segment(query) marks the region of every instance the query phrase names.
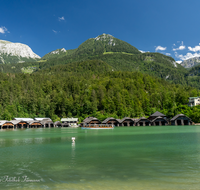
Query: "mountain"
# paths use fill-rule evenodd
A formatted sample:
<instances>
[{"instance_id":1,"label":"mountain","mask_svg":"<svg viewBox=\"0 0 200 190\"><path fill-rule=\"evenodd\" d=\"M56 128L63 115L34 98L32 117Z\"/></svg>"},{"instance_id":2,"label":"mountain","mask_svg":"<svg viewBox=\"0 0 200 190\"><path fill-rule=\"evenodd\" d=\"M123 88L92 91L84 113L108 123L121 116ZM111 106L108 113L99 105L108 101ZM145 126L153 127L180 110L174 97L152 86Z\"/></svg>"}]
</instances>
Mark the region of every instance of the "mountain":
<instances>
[{"instance_id":1,"label":"mountain","mask_svg":"<svg viewBox=\"0 0 200 190\"><path fill-rule=\"evenodd\" d=\"M18 63L28 61L35 61L39 59L41 57L34 53L30 47L24 44L18 43L13 43L8 41L0 40L0 63L4 64L13 63Z\"/></svg>"},{"instance_id":2,"label":"mountain","mask_svg":"<svg viewBox=\"0 0 200 190\"><path fill-rule=\"evenodd\" d=\"M162 78L168 81L179 84L187 84L185 77L188 71L184 67L179 64L177 64L173 58L159 53L152 53L148 52L144 53L140 52L137 48L126 42L116 38L111 35L107 34L103 34L93 38L91 38L80 44L78 48L70 50L65 50L64 48L55 50L49 53L44 56L39 60L34 62L26 62L18 64L12 64L6 65L0 64L0 71L5 72L9 72L14 73L18 72L29 73L36 72L42 70L44 70L57 65L74 64L78 62L83 62L85 63L90 60L95 60L102 61L111 67L113 71L135 71L151 75L157 77Z\"/></svg>"},{"instance_id":3,"label":"mountain","mask_svg":"<svg viewBox=\"0 0 200 190\"><path fill-rule=\"evenodd\" d=\"M200 64L200 57L194 57L196 58L192 58L182 61L181 65L185 68L190 68L195 66L199 64Z\"/></svg>"},{"instance_id":4,"label":"mountain","mask_svg":"<svg viewBox=\"0 0 200 190\"><path fill-rule=\"evenodd\" d=\"M142 53L135 47L128 43L116 38L111 35L107 34L102 34L95 38L91 38L82 43L78 48L73 50L69 50L65 52L61 52L61 50L55 50L56 54L51 52L43 57L39 65L39 69L45 69L55 65L66 64L83 61L90 60L100 60L106 63L111 66L113 70L118 71L139 71L145 73L168 80L173 81L177 83L184 83L183 79L185 74L187 70L179 64L177 64L173 58L159 53L152 53L148 52L146 53Z\"/></svg>"}]
</instances>

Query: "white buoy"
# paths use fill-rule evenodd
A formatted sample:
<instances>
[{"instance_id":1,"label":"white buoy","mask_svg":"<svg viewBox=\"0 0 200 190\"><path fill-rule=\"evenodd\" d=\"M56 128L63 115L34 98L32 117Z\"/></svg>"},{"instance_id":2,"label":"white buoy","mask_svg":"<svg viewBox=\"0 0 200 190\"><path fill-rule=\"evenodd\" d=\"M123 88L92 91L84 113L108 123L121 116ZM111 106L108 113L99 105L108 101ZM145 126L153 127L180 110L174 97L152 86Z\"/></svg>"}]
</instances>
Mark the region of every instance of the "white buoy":
<instances>
[{"instance_id":1,"label":"white buoy","mask_svg":"<svg viewBox=\"0 0 200 190\"><path fill-rule=\"evenodd\" d=\"M72 142L75 142L75 137L70 138L72 139Z\"/></svg>"}]
</instances>

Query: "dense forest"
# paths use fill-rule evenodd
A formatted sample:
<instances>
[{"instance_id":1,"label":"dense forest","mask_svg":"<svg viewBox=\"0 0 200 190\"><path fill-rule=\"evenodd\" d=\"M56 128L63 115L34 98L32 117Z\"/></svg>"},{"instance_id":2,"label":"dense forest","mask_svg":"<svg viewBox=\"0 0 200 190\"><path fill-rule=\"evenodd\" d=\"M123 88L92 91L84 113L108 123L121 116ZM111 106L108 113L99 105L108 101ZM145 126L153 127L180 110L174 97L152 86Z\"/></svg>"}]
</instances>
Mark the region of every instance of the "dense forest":
<instances>
[{"instance_id":1,"label":"dense forest","mask_svg":"<svg viewBox=\"0 0 200 190\"><path fill-rule=\"evenodd\" d=\"M54 121L64 117L78 117L81 121L88 116L94 116L102 120L110 116L117 118L122 118L126 116L133 117L147 116L158 110L170 117L179 113L183 113L192 118L194 122L200 122L200 115L199 113L200 107L189 108L187 105L188 97L200 95L200 91L192 87L182 86L178 84L172 84L162 79L150 76L137 71L133 72L123 71L113 71L111 66L102 61L97 60L89 61L79 62L63 65L59 65L30 74L12 73L8 74L1 73L0 78L0 119L5 119L9 120L15 117L51 117Z\"/></svg>"}]
</instances>

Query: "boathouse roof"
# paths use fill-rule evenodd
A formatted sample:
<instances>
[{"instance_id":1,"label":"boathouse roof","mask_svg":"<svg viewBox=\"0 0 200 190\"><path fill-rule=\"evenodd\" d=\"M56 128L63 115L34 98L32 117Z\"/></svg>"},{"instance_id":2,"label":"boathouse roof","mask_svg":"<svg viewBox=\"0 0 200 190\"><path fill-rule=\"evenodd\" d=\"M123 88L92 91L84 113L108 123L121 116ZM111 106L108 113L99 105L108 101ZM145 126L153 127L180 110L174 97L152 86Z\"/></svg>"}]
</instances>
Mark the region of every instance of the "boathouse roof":
<instances>
[{"instance_id":1,"label":"boathouse roof","mask_svg":"<svg viewBox=\"0 0 200 190\"><path fill-rule=\"evenodd\" d=\"M164 114L158 111L157 111L150 116L151 118L151 116L156 117L161 116L162 117L166 117Z\"/></svg>"},{"instance_id":2,"label":"boathouse roof","mask_svg":"<svg viewBox=\"0 0 200 190\"><path fill-rule=\"evenodd\" d=\"M47 120L51 120L51 118L34 118L34 120L38 121Z\"/></svg>"},{"instance_id":3,"label":"boathouse roof","mask_svg":"<svg viewBox=\"0 0 200 190\"><path fill-rule=\"evenodd\" d=\"M0 126L9 121L7 120L0 120Z\"/></svg>"},{"instance_id":4,"label":"boathouse roof","mask_svg":"<svg viewBox=\"0 0 200 190\"><path fill-rule=\"evenodd\" d=\"M135 122L138 122L142 120L146 120L150 122L150 120L148 120L148 119L144 117L140 117L140 118L135 120Z\"/></svg>"},{"instance_id":5,"label":"boathouse roof","mask_svg":"<svg viewBox=\"0 0 200 190\"><path fill-rule=\"evenodd\" d=\"M106 118L103 122L102 120L102 124L106 124L109 120L114 120L118 122L120 122L118 120L112 117L108 117L110 118Z\"/></svg>"},{"instance_id":6,"label":"boathouse roof","mask_svg":"<svg viewBox=\"0 0 200 190\"><path fill-rule=\"evenodd\" d=\"M179 117L185 117L189 119L191 122L191 119L183 114L179 114L175 116L170 120L173 121L175 120Z\"/></svg>"},{"instance_id":7,"label":"boathouse roof","mask_svg":"<svg viewBox=\"0 0 200 190\"><path fill-rule=\"evenodd\" d=\"M124 122L126 120L132 120L134 123L135 121L136 120L129 117L125 117L120 121L121 123Z\"/></svg>"},{"instance_id":8,"label":"boathouse roof","mask_svg":"<svg viewBox=\"0 0 200 190\"><path fill-rule=\"evenodd\" d=\"M121 123L121 120L119 119L115 119L120 123Z\"/></svg>"},{"instance_id":9,"label":"boathouse roof","mask_svg":"<svg viewBox=\"0 0 200 190\"><path fill-rule=\"evenodd\" d=\"M152 122L156 121L158 119L162 119L166 121L167 123L167 120L160 116L157 117L150 122Z\"/></svg>"},{"instance_id":10,"label":"boathouse roof","mask_svg":"<svg viewBox=\"0 0 200 190\"><path fill-rule=\"evenodd\" d=\"M85 123L89 122L93 120L99 120L97 118L93 117L88 117L84 119L83 122Z\"/></svg>"},{"instance_id":11,"label":"boathouse roof","mask_svg":"<svg viewBox=\"0 0 200 190\"><path fill-rule=\"evenodd\" d=\"M50 120L43 120L38 122L41 123L43 125L48 124L46 123L50 124L48 123L53 124L55 124Z\"/></svg>"},{"instance_id":12,"label":"boathouse roof","mask_svg":"<svg viewBox=\"0 0 200 190\"><path fill-rule=\"evenodd\" d=\"M15 125L21 122L23 120L11 120L10 122L14 124Z\"/></svg>"},{"instance_id":13,"label":"boathouse roof","mask_svg":"<svg viewBox=\"0 0 200 190\"><path fill-rule=\"evenodd\" d=\"M14 118L13 120L28 121L34 120L35 119L29 118Z\"/></svg>"},{"instance_id":14,"label":"boathouse roof","mask_svg":"<svg viewBox=\"0 0 200 190\"><path fill-rule=\"evenodd\" d=\"M59 121L57 121L53 123L55 124L53 125L61 125L63 124Z\"/></svg>"},{"instance_id":15,"label":"boathouse roof","mask_svg":"<svg viewBox=\"0 0 200 190\"><path fill-rule=\"evenodd\" d=\"M61 122L67 122L68 121L69 122L74 121L78 121L78 118L63 118L62 117Z\"/></svg>"}]
</instances>

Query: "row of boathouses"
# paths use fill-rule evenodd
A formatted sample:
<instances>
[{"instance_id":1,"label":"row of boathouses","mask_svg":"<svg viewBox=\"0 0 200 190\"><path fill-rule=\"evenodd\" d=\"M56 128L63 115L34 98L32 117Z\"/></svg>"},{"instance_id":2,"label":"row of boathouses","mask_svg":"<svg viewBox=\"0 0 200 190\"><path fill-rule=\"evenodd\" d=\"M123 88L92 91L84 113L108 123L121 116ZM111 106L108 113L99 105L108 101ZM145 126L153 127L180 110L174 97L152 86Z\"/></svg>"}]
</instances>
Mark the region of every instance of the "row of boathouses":
<instances>
[{"instance_id":1,"label":"row of boathouses","mask_svg":"<svg viewBox=\"0 0 200 190\"><path fill-rule=\"evenodd\" d=\"M94 117L86 117L80 125L82 127L86 126L99 125L99 124L104 125L110 125L118 127L119 126L153 126L174 125L192 125L193 123L191 119L183 114L179 114L174 117L171 119L168 118L163 114L157 111L153 114L147 118L143 117L139 118L132 118L126 117L122 119L116 119L112 117L107 118L103 121L102 122L98 119ZM78 118L62 118L60 123L60 121L53 122L50 118L14 118L14 119L10 121L4 120L0 120L0 129L13 129L34 128L41 128L62 127L68 127L72 126L74 127L78 127Z\"/></svg>"},{"instance_id":2,"label":"row of boathouses","mask_svg":"<svg viewBox=\"0 0 200 190\"><path fill-rule=\"evenodd\" d=\"M78 120L78 118L65 118L61 119L61 123L60 121L53 122L50 118L33 118L35 119L29 118L14 118L14 119L10 121L4 120L0 120L0 129L15 129L32 128L43 128L60 127L68 127L74 125L72 126L77 126Z\"/></svg>"},{"instance_id":3,"label":"row of boathouses","mask_svg":"<svg viewBox=\"0 0 200 190\"><path fill-rule=\"evenodd\" d=\"M179 114L172 118L173 119L168 119L165 115L157 111L158 112L156 112L147 118L143 117L135 119L136 118L132 118L126 117L120 120L121 119L116 119L112 117L108 118L101 122L100 120L94 117L89 117L85 118L81 124L81 126L88 126L98 124L99 126L99 124L119 126L154 126L173 125L192 125L193 123L191 119L183 114Z\"/></svg>"}]
</instances>

